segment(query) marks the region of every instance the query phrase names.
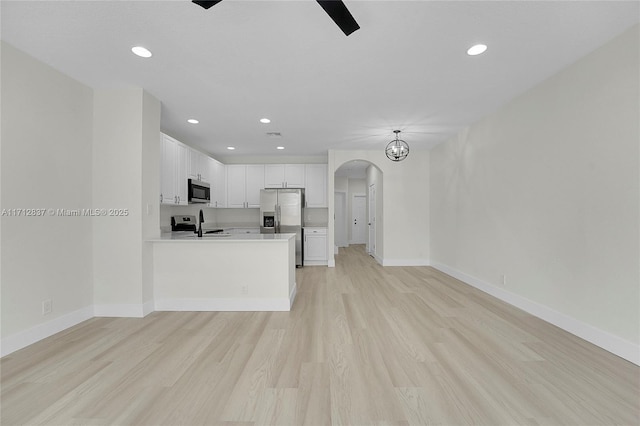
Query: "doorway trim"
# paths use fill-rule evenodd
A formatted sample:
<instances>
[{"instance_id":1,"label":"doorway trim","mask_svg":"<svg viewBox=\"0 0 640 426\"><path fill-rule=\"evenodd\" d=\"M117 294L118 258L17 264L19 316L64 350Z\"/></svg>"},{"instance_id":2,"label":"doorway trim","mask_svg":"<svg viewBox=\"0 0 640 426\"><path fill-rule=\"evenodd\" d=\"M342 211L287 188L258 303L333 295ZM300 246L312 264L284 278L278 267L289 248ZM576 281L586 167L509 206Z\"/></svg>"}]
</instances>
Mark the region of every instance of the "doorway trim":
<instances>
[{"instance_id":1,"label":"doorway trim","mask_svg":"<svg viewBox=\"0 0 640 426\"><path fill-rule=\"evenodd\" d=\"M368 190L368 213L367 217L368 229L368 234L366 250L372 256L376 258L376 184L370 184Z\"/></svg>"},{"instance_id":2,"label":"doorway trim","mask_svg":"<svg viewBox=\"0 0 640 426\"><path fill-rule=\"evenodd\" d=\"M348 247L349 242L347 225L348 221L347 202L347 193L343 191L334 191L334 200L339 197L342 201L342 213L340 216L339 208L334 207L334 219L335 223L334 236L334 253L337 254L339 247ZM343 238L338 238L340 236Z\"/></svg>"}]
</instances>

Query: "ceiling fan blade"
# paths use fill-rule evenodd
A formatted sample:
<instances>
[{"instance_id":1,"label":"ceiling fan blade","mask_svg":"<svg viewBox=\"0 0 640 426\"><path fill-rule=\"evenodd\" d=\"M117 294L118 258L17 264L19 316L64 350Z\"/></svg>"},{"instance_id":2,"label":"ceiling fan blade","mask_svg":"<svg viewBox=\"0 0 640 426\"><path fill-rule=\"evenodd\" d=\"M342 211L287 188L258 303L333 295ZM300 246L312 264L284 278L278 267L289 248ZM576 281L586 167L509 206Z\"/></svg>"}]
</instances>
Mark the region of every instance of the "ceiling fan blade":
<instances>
[{"instance_id":1,"label":"ceiling fan blade","mask_svg":"<svg viewBox=\"0 0 640 426\"><path fill-rule=\"evenodd\" d=\"M204 1L197 0L193 0L193 3L197 4L205 9L208 9L220 2L223 0Z\"/></svg>"},{"instance_id":2,"label":"ceiling fan blade","mask_svg":"<svg viewBox=\"0 0 640 426\"><path fill-rule=\"evenodd\" d=\"M355 20L343 2L339 0L317 0L317 2L347 36L360 28L360 27Z\"/></svg>"}]
</instances>

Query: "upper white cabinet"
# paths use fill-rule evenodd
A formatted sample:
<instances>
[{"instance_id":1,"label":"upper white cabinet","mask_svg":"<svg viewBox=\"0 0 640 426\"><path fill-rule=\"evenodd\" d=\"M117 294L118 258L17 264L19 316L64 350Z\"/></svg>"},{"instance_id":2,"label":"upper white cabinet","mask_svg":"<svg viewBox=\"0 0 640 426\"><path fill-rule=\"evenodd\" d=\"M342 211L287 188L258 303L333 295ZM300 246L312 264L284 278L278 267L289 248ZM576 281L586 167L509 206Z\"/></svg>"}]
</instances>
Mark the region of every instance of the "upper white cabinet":
<instances>
[{"instance_id":1,"label":"upper white cabinet","mask_svg":"<svg viewBox=\"0 0 640 426\"><path fill-rule=\"evenodd\" d=\"M265 171L264 165L227 165L227 207L234 208L260 208L260 190L265 187L264 175Z\"/></svg>"},{"instance_id":2,"label":"upper white cabinet","mask_svg":"<svg viewBox=\"0 0 640 426\"><path fill-rule=\"evenodd\" d=\"M327 164L305 164L305 195L306 207L316 208L317 207L327 207Z\"/></svg>"},{"instance_id":3,"label":"upper white cabinet","mask_svg":"<svg viewBox=\"0 0 640 426\"><path fill-rule=\"evenodd\" d=\"M247 178L246 183L246 189L247 207L260 207L260 191L265 188L264 183L264 165L247 165L246 174Z\"/></svg>"},{"instance_id":4,"label":"upper white cabinet","mask_svg":"<svg viewBox=\"0 0 640 426\"><path fill-rule=\"evenodd\" d=\"M227 182L226 177L226 166L214 159L209 158L210 184L211 185L210 192L211 196L210 207L226 207Z\"/></svg>"},{"instance_id":5,"label":"upper white cabinet","mask_svg":"<svg viewBox=\"0 0 640 426\"><path fill-rule=\"evenodd\" d=\"M187 164L187 159L189 148L185 145L177 141L176 150L176 180L177 204L186 205L188 204L188 181L186 168Z\"/></svg>"},{"instance_id":6,"label":"upper white cabinet","mask_svg":"<svg viewBox=\"0 0 640 426\"><path fill-rule=\"evenodd\" d=\"M189 178L198 180L210 183L209 159L210 157L198 151L189 148L188 158L189 156L188 165L188 174Z\"/></svg>"},{"instance_id":7,"label":"upper white cabinet","mask_svg":"<svg viewBox=\"0 0 640 426\"><path fill-rule=\"evenodd\" d=\"M265 164L265 188L305 188L305 164Z\"/></svg>"},{"instance_id":8,"label":"upper white cabinet","mask_svg":"<svg viewBox=\"0 0 640 426\"><path fill-rule=\"evenodd\" d=\"M167 135L161 134L161 185L160 202L163 204L188 204L187 193L186 158L187 147L178 141L172 138Z\"/></svg>"}]
</instances>

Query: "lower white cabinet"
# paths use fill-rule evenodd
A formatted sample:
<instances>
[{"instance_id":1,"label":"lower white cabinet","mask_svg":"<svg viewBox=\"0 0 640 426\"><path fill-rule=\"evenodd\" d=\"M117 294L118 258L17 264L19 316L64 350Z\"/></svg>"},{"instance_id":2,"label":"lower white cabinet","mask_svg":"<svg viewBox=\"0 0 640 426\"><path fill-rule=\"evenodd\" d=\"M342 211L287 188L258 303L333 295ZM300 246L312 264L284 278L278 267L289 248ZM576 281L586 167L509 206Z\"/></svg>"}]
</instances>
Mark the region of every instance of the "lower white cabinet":
<instances>
[{"instance_id":1,"label":"lower white cabinet","mask_svg":"<svg viewBox=\"0 0 640 426\"><path fill-rule=\"evenodd\" d=\"M328 260L327 251L327 228L313 227L304 227L304 265L326 265Z\"/></svg>"},{"instance_id":2,"label":"lower white cabinet","mask_svg":"<svg viewBox=\"0 0 640 426\"><path fill-rule=\"evenodd\" d=\"M259 234L260 232L260 228L224 228L223 232L235 235L240 234Z\"/></svg>"}]
</instances>

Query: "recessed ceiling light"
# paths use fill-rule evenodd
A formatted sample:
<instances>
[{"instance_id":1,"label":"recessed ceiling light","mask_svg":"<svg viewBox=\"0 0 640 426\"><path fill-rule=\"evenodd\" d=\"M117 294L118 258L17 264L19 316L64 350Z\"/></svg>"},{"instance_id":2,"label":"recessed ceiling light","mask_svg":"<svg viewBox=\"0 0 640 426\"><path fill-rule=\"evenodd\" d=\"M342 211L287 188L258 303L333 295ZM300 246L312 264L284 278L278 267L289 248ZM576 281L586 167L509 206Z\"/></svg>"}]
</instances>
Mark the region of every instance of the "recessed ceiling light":
<instances>
[{"instance_id":1,"label":"recessed ceiling light","mask_svg":"<svg viewBox=\"0 0 640 426\"><path fill-rule=\"evenodd\" d=\"M144 47L140 46L136 46L131 49L133 53L139 56L144 58L148 58L152 56L152 54L149 50Z\"/></svg>"},{"instance_id":2,"label":"recessed ceiling light","mask_svg":"<svg viewBox=\"0 0 640 426\"><path fill-rule=\"evenodd\" d=\"M227 149L230 150L235 150L235 147L232 146L228 146Z\"/></svg>"},{"instance_id":3,"label":"recessed ceiling light","mask_svg":"<svg viewBox=\"0 0 640 426\"><path fill-rule=\"evenodd\" d=\"M487 50L487 46L483 44L476 44L468 49L467 52L468 55L473 56L478 55L483 53Z\"/></svg>"},{"instance_id":4,"label":"recessed ceiling light","mask_svg":"<svg viewBox=\"0 0 640 426\"><path fill-rule=\"evenodd\" d=\"M187 122L191 124L197 124L200 122L196 119L188 119Z\"/></svg>"},{"instance_id":5,"label":"recessed ceiling light","mask_svg":"<svg viewBox=\"0 0 640 426\"><path fill-rule=\"evenodd\" d=\"M261 118L260 121L261 123L266 124L270 123L271 121L270 119L266 118Z\"/></svg>"},{"instance_id":6,"label":"recessed ceiling light","mask_svg":"<svg viewBox=\"0 0 640 426\"><path fill-rule=\"evenodd\" d=\"M278 147L275 148L279 150L283 150L286 148L282 146L278 146Z\"/></svg>"}]
</instances>

